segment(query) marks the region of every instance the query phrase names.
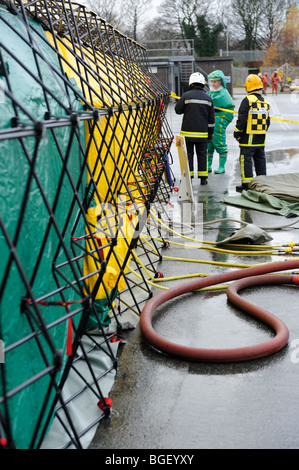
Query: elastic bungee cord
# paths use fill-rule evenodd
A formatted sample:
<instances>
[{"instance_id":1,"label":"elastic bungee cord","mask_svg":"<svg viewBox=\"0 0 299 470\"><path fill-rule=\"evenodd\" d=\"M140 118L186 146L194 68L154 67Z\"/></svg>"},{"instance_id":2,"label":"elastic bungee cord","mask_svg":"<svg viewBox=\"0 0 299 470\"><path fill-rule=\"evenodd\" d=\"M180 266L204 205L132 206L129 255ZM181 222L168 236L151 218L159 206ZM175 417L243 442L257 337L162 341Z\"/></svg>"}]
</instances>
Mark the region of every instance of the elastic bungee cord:
<instances>
[{"instance_id":1,"label":"elastic bungee cord","mask_svg":"<svg viewBox=\"0 0 299 470\"><path fill-rule=\"evenodd\" d=\"M286 270L291 270L299 268L299 260L292 260L264 265L211 276L207 278L190 281L161 292L150 299L143 308L140 318L140 324L141 332L151 346L168 355L195 362L221 363L242 362L265 357L280 351L287 344L289 337L289 332L287 327L279 318L267 311L241 298L238 291L250 287L264 285L275 285L286 284L299 285L299 275L270 275L270 273ZM247 347L228 349L211 349L195 348L177 344L169 341L159 335L152 326L152 318L157 308L164 303L181 295L229 281L237 281L229 286L227 290L227 296L230 302L268 326L274 331L275 336L268 341L260 344Z\"/></svg>"},{"instance_id":2,"label":"elastic bungee cord","mask_svg":"<svg viewBox=\"0 0 299 470\"><path fill-rule=\"evenodd\" d=\"M194 226L203 226L217 224L215 223L229 222L240 223L238 224L246 226L250 225L250 223L238 219L230 218L219 218L221 219L217 219L209 221L202 222L198 222L192 225L184 223L172 221L173 226L174 225L183 226L183 225L189 229L187 230L194 231ZM260 229L265 230L273 231L282 229L289 228L299 223L299 217L294 220L286 224L275 226L258 226ZM151 213L157 220L158 218L153 210L151 210ZM209 243L214 243L212 242L206 242ZM162 219L160 221L163 223Z\"/></svg>"},{"instance_id":3,"label":"elastic bungee cord","mask_svg":"<svg viewBox=\"0 0 299 470\"><path fill-rule=\"evenodd\" d=\"M156 285L157 283L199 277L206 277L210 275L202 273L197 273L168 277L166 278L162 275L158 277L154 277L141 261L134 250L133 255L135 260L147 274L150 280L147 282L151 285L160 289L167 290L168 288ZM233 263L210 261L196 259L172 257L163 255L163 260L169 260L183 262L206 264L217 266L239 268L247 268L270 263L254 264L255 265L249 264ZM259 249L257 252L250 252L246 251L241 253L234 250L228 252L235 255L247 255L284 254L291 254L298 245L297 243L292 242L286 245L273 245L278 248L285 247L285 250L271 251L261 251L262 249L269 248L269 246L254 245L250 245L251 248ZM171 231L183 238L194 241L214 245L217 243L192 239L172 230L163 223L162 220L152 213L159 223L163 225L168 232ZM185 248L190 248L199 249L203 246L174 242L169 240L166 244L171 245L181 246ZM248 225L249 223L230 218L226 218L202 223L203 224L210 224L225 220L239 222L244 225ZM141 234L142 241L147 244L154 253L158 255L158 253L152 245L147 240L147 234ZM227 285L204 288L200 290L222 290L227 288ZM152 236L153 240L159 241L163 244L163 240ZM239 245L233 244L232 247L240 246L248 248L248 245ZM133 269L129 271L137 277L139 277ZM289 225L293 225L293 223L282 226L280 227L288 227ZM224 251L219 249L219 253ZM230 246L228 243L226 246ZM297 258L293 258L295 261Z\"/></svg>"},{"instance_id":4,"label":"elastic bungee cord","mask_svg":"<svg viewBox=\"0 0 299 470\"><path fill-rule=\"evenodd\" d=\"M258 251L243 251L229 250L215 247L216 243L202 240L197 240L193 238L185 236L175 231L166 225L162 220L158 218L154 211L150 211L153 216L159 223L161 225L171 233L180 237L183 239L207 245L214 245L209 247L205 246L200 246L194 245L186 246L189 248L195 248L207 250L222 253L229 254L233 254L239 256L246 256L267 255L280 254L291 253L297 245L296 243L289 244L285 249L281 250L271 250L269 246L258 246ZM250 245L246 245L247 249ZM237 246L234 244L230 246Z\"/></svg>"},{"instance_id":5,"label":"elastic bungee cord","mask_svg":"<svg viewBox=\"0 0 299 470\"><path fill-rule=\"evenodd\" d=\"M165 290L169 288L158 286L157 283L161 282L165 282L185 279L197 277L209 277L211 274L201 273L202 272L189 274L167 277L162 276L160 277L154 277L137 255L133 249L132 254L136 262L137 262L148 276L151 281L147 281L150 285ZM272 263L264 263L251 265L249 264L232 263L190 259L188 258L184 258L170 257L163 255L163 260L168 260L192 263L207 264L215 266L227 267L236 268L241 268L245 269L247 268L265 265L269 265ZM200 290L220 290L228 288L227 284L222 286L218 286L208 287ZM128 267L128 268L132 274L133 274L141 280L141 276L138 276L136 272ZM295 260L299 260L298 258L293 258L293 262Z\"/></svg>"}]
</instances>

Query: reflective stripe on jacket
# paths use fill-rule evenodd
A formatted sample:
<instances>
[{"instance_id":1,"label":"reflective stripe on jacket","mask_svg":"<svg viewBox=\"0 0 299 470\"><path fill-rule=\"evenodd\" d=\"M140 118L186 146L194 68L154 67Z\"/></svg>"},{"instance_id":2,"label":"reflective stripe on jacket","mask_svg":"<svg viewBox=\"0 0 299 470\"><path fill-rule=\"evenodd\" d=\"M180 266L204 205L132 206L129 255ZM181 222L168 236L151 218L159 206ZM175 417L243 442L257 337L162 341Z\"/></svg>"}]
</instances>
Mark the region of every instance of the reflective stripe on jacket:
<instances>
[{"instance_id":1,"label":"reflective stripe on jacket","mask_svg":"<svg viewBox=\"0 0 299 470\"><path fill-rule=\"evenodd\" d=\"M213 136L215 124L215 113L212 99L200 86L196 86L183 94L179 101L176 103L175 110L178 115L183 114L182 126L181 129L181 135L188 139L197 142L199 141L207 143L209 136Z\"/></svg>"},{"instance_id":2,"label":"reflective stripe on jacket","mask_svg":"<svg viewBox=\"0 0 299 470\"><path fill-rule=\"evenodd\" d=\"M260 134L266 134L268 128L268 124L267 124L269 116L270 104L265 100L261 100L255 95L249 95L248 98L250 108L248 115L247 127L246 132L253 135Z\"/></svg>"},{"instance_id":3,"label":"reflective stripe on jacket","mask_svg":"<svg viewBox=\"0 0 299 470\"><path fill-rule=\"evenodd\" d=\"M266 133L270 125L270 117L269 113L270 109L270 105L263 96L257 93L252 93L243 99L239 109L237 122L234 132L234 138L241 138L239 142L239 146L245 146L258 147L265 146Z\"/></svg>"}]
</instances>

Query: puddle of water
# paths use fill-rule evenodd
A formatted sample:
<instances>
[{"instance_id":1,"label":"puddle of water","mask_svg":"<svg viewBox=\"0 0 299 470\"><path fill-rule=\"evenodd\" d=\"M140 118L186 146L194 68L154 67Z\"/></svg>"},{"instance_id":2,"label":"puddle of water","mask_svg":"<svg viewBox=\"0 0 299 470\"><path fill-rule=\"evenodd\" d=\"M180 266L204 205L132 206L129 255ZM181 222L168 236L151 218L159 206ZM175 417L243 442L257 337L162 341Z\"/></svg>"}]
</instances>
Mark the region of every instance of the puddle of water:
<instances>
[{"instance_id":1,"label":"puddle of water","mask_svg":"<svg viewBox=\"0 0 299 470\"><path fill-rule=\"evenodd\" d=\"M299 149L281 149L277 150L271 151L266 151L267 168L269 174L275 172L275 174L281 174L293 172L298 172L299 164L298 166L299 154Z\"/></svg>"}]
</instances>

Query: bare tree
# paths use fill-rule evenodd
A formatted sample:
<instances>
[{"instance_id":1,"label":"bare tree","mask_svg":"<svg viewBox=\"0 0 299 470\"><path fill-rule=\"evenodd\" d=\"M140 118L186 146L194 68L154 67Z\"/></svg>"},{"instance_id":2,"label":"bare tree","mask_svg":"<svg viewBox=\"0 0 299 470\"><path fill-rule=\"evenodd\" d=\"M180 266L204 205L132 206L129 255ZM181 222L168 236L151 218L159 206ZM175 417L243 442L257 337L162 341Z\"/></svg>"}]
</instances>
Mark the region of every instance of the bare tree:
<instances>
[{"instance_id":1,"label":"bare tree","mask_svg":"<svg viewBox=\"0 0 299 470\"><path fill-rule=\"evenodd\" d=\"M280 36L278 42L278 48L280 52L280 57L281 61L289 63L296 66L299 62L299 34L298 30L299 16L299 9L293 4L289 9L286 20L280 31Z\"/></svg>"},{"instance_id":2,"label":"bare tree","mask_svg":"<svg viewBox=\"0 0 299 470\"><path fill-rule=\"evenodd\" d=\"M157 41L172 40L181 39L181 35L177 27L171 21L166 25L164 21L157 20L156 17L146 23L142 31L142 41Z\"/></svg>"},{"instance_id":3,"label":"bare tree","mask_svg":"<svg viewBox=\"0 0 299 470\"><path fill-rule=\"evenodd\" d=\"M264 43L267 47L271 45L273 41L277 39L282 26L284 23L288 13L290 7L292 2L288 2L284 0L264 0L264 14L266 31L265 32Z\"/></svg>"},{"instance_id":4,"label":"bare tree","mask_svg":"<svg viewBox=\"0 0 299 470\"><path fill-rule=\"evenodd\" d=\"M115 28L118 29L122 29L123 23L121 12L121 0L113 0L115 1L107 0L85 0L86 5L100 17L105 20Z\"/></svg>"},{"instance_id":5,"label":"bare tree","mask_svg":"<svg viewBox=\"0 0 299 470\"><path fill-rule=\"evenodd\" d=\"M208 11L209 5L212 3L207 0L162 0L160 8L161 21L165 22L166 27L170 24L176 28L180 33L182 38L184 37L183 26L183 22L186 24L191 25L196 23L196 14L202 14L206 15Z\"/></svg>"},{"instance_id":6,"label":"bare tree","mask_svg":"<svg viewBox=\"0 0 299 470\"><path fill-rule=\"evenodd\" d=\"M122 14L126 24L125 31L128 36L137 41L141 35L141 30L145 23L146 18L150 15L152 0L122 0Z\"/></svg>"},{"instance_id":7,"label":"bare tree","mask_svg":"<svg viewBox=\"0 0 299 470\"><path fill-rule=\"evenodd\" d=\"M282 25L285 21L287 13L292 4L298 4L298 0L232 0L230 6L227 10L228 25L232 24L234 28L230 28L230 33L234 40L242 42L244 50L250 50L259 49L263 47L268 47L278 35Z\"/></svg>"},{"instance_id":8,"label":"bare tree","mask_svg":"<svg viewBox=\"0 0 299 470\"><path fill-rule=\"evenodd\" d=\"M259 48L259 44L261 29L260 30L261 23L261 19L264 12L264 5L262 0L232 0L231 8L234 18L235 18L234 25L239 34L244 34L244 50L253 50Z\"/></svg>"},{"instance_id":9,"label":"bare tree","mask_svg":"<svg viewBox=\"0 0 299 470\"><path fill-rule=\"evenodd\" d=\"M113 26L137 41L159 39L175 39L184 38L184 31L183 24L191 29L196 27L198 16L204 17L211 28L220 22L224 24L225 41L239 43L241 48L251 50L269 47L279 36L282 26L285 22L289 10L292 5L299 6L299 0L161 0L156 16L152 16L152 0L81 0L94 11Z\"/></svg>"}]
</instances>

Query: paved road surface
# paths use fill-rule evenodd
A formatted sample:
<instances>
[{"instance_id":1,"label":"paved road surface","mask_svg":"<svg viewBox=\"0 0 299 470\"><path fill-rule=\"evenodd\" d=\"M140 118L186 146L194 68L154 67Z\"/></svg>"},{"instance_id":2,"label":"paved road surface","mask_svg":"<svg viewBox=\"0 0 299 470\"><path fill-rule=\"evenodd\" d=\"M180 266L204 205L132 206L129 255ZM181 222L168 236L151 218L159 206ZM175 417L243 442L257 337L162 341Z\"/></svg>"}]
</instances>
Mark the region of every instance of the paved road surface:
<instances>
[{"instance_id":1,"label":"paved road surface","mask_svg":"<svg viewBox=\"0 0 299 470\"><path fill-rule=\"evenodd\" d=\"M299 345L298 288L280 286L251 289L244 293L244 297L277 315L286 323L290 331L290 341L282 351L270 357L245 363L229 364L198 364L167 357L153 349L143 338L138 325L129 338L121 357L116 381L111 394L113 406L111 419L101 422L90 449L249 449L290 449L299 447L299 407L298 403L299 367L296 352ZM188 294L158 309L154 323L155 329L171 341L202 347L224 348L251 345L267 340L271 335L268 329L252 320L229 304L223 291ZM193 184L195 203L193 209L196 216L209 220L224 218L240 219L259 225L277 226L289 222L286 218L255 211L246 210L222 204L223 196L235 194L235 186L240 183L238 158L239 149L232 136L234 122L228 128L229 158L225 175L209 175L209 185L202 187L196 180ZM299 124L272 122L267 139L268 174L299 172ZM280 259L276 256L238 256L172 246L164 253L168 256L231 263L266 263ZM163 260L160 270L165 276L180 275L199 272L213 274L233 269L207 264ZM270 94L269 99L272 106L272 116L294 120L298 119L298 95L280 95L273 98ZM203 235L209 241L224 239L239 226L231 221L205 227ZM293 228L270 232L274 245L298 240L298 224ZM175 115L171 104L168 115L169 123L175 133L179 133L181 118ZM176 149L173 147L174 171L179 179L179 167ZM234 98L237 110L243 97L239 95ZM168 287L183 281L172 281ZM218 163L215 157L214 170Z\"/></svg>"}]
</instances>

